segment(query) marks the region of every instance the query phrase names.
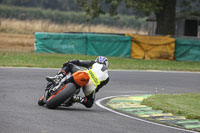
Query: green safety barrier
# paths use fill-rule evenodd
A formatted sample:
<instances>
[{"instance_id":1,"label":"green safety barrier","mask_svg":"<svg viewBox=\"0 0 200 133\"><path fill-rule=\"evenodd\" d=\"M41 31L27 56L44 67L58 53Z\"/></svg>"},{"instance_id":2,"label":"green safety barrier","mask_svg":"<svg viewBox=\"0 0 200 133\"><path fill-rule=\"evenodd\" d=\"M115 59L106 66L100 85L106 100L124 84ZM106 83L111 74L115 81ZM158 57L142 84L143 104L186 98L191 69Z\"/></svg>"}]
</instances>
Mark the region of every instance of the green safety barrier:
<instances>
[{"instance_id":1,"label":"green safety barrier","mask_svg":"<svg viewBox=\"0 0 200 133\"><path fill-rule=\"evenodd\" d=\"M88 48L88 55L96 55L111 56L124 57L129 58L130 56L131 41L131 37L124 36L120 35L93 35L89 34L88 36L87 34Z\"/></svg>"},{"instance_id":2,"label":"green safety barrier","mask_svg":"<svg viewBox=\"0 0 200 133\"><path fill-rule=\"evenodd\" d=\"M87 54L87 44L86 35L80 34L73 34L55 33L45 33L37 32L39 33L35 33L35 52L46 53L55 53L72 54Z\"/></svg>"},{"instance_id":3,"label":"green safety barrier","mask_svg":"<svg viewBox=\"0 0 200 133\"><path fill-rule=\"evenodd\" d=\"M130 56L131 41L131 37L129 37L121 35L101 34L82 34L62 33L49 33L37 32L35 35L35 52L49 53L53 53L74 54L93 55L100 56L98 55L109 56L125 57L129 58Z\"/></svg>"},{"instance_id":4,"label":"green safety barrier","mask_svg":"<svg viewBox=\"0 0 200 133\"><path fill-rule=\"evenodd\" d=\"M200 61L200 40L181 38L175 38L175 59L178 61Z\"/></svg>"}]
</instances>

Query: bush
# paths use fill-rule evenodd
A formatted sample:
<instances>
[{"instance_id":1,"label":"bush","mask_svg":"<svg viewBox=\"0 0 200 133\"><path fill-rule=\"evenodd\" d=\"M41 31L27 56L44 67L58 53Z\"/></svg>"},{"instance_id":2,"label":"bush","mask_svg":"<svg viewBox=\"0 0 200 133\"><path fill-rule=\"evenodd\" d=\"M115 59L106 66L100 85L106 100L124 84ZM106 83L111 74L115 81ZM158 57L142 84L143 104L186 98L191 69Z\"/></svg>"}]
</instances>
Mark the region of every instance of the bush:
<instances>
[{"instance_id":1,"label":"bush","mask_svg":"<svg viewBox=\"0 0 200 133\"><path fill-rule=\"evenodd\" d=\"M112 26L121 27L128 27L132 28L139 29L146 27L147 25L145 21L145 18L136 18L135 16L119 15L120 19L113 19L111 16L107 15L99 16L101 17L88 21L89 17L83 13L81 12L66 12L55 10L47 10L39 8L29 8L12 6L0 5L0 17L5 18L12 18L22 20L31 20L36 19L49 20L55 23L64 24L64 23L68 23L85 24L85 23L90 24L95 24L93 25L100 24Z\"/></svg>"}]
</instances>

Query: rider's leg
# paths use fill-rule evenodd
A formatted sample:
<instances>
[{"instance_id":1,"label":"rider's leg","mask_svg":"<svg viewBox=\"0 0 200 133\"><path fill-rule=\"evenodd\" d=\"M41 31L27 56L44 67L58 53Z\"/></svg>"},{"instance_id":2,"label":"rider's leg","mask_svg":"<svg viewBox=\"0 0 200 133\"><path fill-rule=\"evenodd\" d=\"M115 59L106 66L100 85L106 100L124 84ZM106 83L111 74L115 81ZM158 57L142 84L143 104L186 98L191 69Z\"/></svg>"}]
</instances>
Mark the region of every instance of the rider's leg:
<instances>
[{"instance_id":1,"label":"rider's leg","mask_svg":"<svg viewBox=\"0 0 200 133\"><path fill-rule=\"evenodd\" d=\"M83 97L75 95L69 100L65 103L64 102L64 106L69 107L73 105L75 103L79 103L84 105L85 107L90 108L92 107L95 99L95 92L92 92L91 94L85 97Z\"/></svg>"},{"instance_id":2,"label":"rider's leg","mask_svg":"<svg viewBox=\"0 0 200 133\"><path fill-rule=\"evenodd\" d=\"M86 102L85 100L84 104L87 108L91 108L92 107L95 100L95 93L96 95L95 91L90 94L91 95L86 96Z\"/></svg>"},{"instance_id":3,"label":"rider's leg","mask_svg":"<svg viewBox=\"0 0 200 133\"><path fill-rule=\"evenodd\" d=\"M77 96L75 95L73 98L73 102L77 102L83 104L85 107L90 108L92 107L95 99L95 91L93 92L89 95L85 97Z\"/></svg>"},{"instance_id":4,"label":"rider's leg","mask_svg":"<svg viewBox=\"0 0 200 133\"><path fill-rule=\"evenodd\" d=\"M53 83L58 84L62 79L62 78L66 76L68 72L73 73L81 69L77 66L71 63L66 63L68 64L65 64L59 72L53 77L51 77L47 76L46 79L46 80L50 82L55 82Z\"/></svg>"},{"instance_id":5,"label":"rider's leg","mask_svg":"<svg viewBox=\"0 0 200 133\"><path fill-rule=\"evenodd\" d=\"M71 73L78 72L76 71L80 70L82 69L77 66L71 63L65 63L62 68L62 71L65 71L66 73L70 72Z\"/></svg>"},{"instance_id":6,"label":"rider's leg","mask_svg":"<svg viewBox=\"0 0 200 133\"><path fill-rule=\"evenodd\" d=\"M61 81L63 77L65 77L67 73L64 71L63 70L59 71L54 77L47 76L46 79L47 81L57 84Z\"/></svg>"}]
</instances>

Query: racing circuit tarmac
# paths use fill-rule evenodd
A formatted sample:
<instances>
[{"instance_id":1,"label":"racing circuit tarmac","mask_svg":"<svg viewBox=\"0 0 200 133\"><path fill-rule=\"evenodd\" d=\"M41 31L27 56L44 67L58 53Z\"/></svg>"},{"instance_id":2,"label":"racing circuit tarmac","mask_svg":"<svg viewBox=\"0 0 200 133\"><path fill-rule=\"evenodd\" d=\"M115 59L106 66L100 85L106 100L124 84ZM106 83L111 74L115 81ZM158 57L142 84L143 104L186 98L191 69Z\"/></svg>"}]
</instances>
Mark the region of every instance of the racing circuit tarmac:
<instances>
[{"instance_id":1,"label":"racing circuit tarmac","mask_svg":"<svg viewBox=\"0 0 200 133\"><path fill-rule=\"evenodd\" d=\"M77 132L86 133L182 133L187 131L183 130L179 130L167 127L160 126L135 119L131 119L114 113L104 109L94 104L93 108L88 109L78 104L69 108L64 108L64 107L52 110L37 105L37 102L44 90L46 84L45 77L47 75L53 76L59 69L49 69L27 68L0 68L0 133L73 133L79 133ZM96 100L111 96L124 95L148 94L161 93L168 93L172 94L177 93L194 92L200 92L200 73L174 72L164 72L142 71L110 71L110 83L97 93Z\"/></svg>"}]
</instances>

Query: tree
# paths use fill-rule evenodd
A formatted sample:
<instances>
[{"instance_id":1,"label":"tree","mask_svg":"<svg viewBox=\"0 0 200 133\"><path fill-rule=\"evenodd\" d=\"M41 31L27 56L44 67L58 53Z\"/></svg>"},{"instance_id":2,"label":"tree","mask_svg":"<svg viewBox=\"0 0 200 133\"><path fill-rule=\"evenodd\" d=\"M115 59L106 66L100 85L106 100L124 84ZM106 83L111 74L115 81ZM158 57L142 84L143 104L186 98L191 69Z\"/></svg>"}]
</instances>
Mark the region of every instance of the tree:
<instances>
[{"instance_id":1,"label":"tree","mask_svg":"<svg viewBox=\"0 0 200 133\"><path fill-rule=\"evenodd\" d=\"M68 11L79 11L78 7L74 0L0 0L0 4L9 5L19 6L28 7L37 7L47 9L57 10Z\"/></svg>"},{"instance_id":2,"label":"tree","mask_svg":"<svg viewBox=\"0 0 200 133\"><path fill-rule=\"evenodd\" d=\"M112 16L116 16L117 14L117 9L120 4L125 3L127 8L131 8L131 9L143 12L147 17L150 13L154 13L156 18L157 25L156 34L163 35L168 35L166 34L175 35L175 31L176 11L176 0L76 0L78 4L87 14L93 18L97 17L101 14L105 14L106 12L106 10L101 6L102 4L101 3L103 2L109 6L109 14ZM186 1L189 3L191 2L189 0L181 0L185 2Z\"/></svg>"},{"instance_id":3,"label":"tree","mask_svg":"<svg viewBox=\"0 0 200 133\"><path fill-rule=\"evenodd\" d=\"M175 31L176 25L175 21L176 17L176 0L160 0L160 10L156 11L155 13L157 24L156 34L164 35L168 34L173 35L175 35Z\"/></svg>"}]
</instances>

